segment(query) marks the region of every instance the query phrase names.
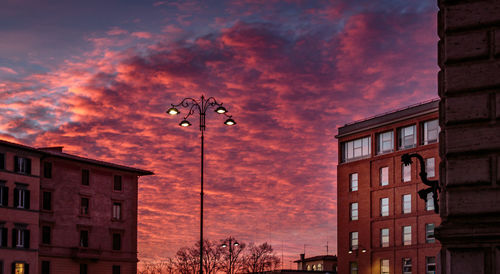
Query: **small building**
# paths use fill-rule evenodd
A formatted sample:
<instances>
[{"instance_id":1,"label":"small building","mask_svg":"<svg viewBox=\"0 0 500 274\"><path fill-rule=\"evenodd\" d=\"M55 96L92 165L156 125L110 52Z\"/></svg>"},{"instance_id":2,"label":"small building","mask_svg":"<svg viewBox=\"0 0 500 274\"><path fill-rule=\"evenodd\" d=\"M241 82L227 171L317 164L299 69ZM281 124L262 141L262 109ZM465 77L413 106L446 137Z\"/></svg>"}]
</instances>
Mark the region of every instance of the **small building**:
<instances>
[{"instance_id":1,"label":"small building","mask_svg":"<svg viewBox=\"0 0 500 274\"><path fill-rule=\"evenodd\" d=\"M337 273L337 256L333 255L324 255L305 258L305 254L300 254L300 260L293 261L297 264L297 270L304 271L311 271L323 273Z\"/></svg>"}]
</instances>

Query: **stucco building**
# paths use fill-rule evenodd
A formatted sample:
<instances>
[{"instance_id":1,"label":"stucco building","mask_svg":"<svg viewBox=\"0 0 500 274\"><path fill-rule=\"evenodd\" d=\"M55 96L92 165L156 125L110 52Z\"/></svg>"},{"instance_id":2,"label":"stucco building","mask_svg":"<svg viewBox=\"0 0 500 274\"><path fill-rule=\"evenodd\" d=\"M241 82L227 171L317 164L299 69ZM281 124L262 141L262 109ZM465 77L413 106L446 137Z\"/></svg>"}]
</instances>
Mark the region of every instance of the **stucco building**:
<instances>
[{"instance_id":1,"label":"stucco building","mask_svg":"<svg viewBox=\"0 0 500 274\"><path fill-rule=\"evenodd\" d=\"M1 191L0 210L0 228L2 229L0 245L0 273L40 273L44 274L53 273L137 273L137 215L138 177L151 174L153 172L67 154L62 151L62 147L44 148L37 149L0 140L0 187Z\"/></svg>"},{"instance_id":2,"label":"stucco building","mask_svg":"<svg viewBox=\"0 0 500 274\"><path fill-rule=\"evenodd\" d=\"M306 258L304 254L300 254L300 260L293 261L297 264L297 270L308 271L323 272L332 274L337 273L337 256L333 255L323 255L310 257Z\"/></svg>"},{"instance_id":3,"label":"stucco building","mask_svg":"<svg viewBox=\"0 0 500 274\"><path fill-rule=\"evenodd\" d=\"M437 180L439 173L438 135L439 131L438 116L438 100L416 105L349 124L339 128L337 137L339 142L339 162L337 171L338 227L338 273L436 273L436 257L441 247L434 237L434 228L440 224L439 215L435 213L432 193L423 200L419 198L418 191L426 187L419 178L420 166L416 160L409 166L404 166L401 161L401 156L406 153L419 153L425 160L428 179Z\"/></svg>"}]
</instances>

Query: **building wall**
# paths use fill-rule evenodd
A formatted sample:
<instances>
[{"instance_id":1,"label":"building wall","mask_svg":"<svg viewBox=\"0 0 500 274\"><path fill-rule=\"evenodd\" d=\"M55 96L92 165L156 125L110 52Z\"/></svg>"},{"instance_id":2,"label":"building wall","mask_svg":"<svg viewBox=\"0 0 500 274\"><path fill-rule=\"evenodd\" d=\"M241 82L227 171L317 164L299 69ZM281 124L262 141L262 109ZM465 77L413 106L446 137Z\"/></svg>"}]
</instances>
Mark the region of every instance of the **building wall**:
<instances>
[{"instance_id":1,"label":"building wall","mask_svg":"<svg viewBox=\"0 0 500 274\"><path fill-rule=\"evenodd\" d=\"M452 1L438 0L439 9L438 20L439 48L438 63L441 69L439 73L440 121L442 129L440 147L442 161L440 183L443 190L441 194L441 209L442 225L436 229L437 235L443 244L441 252L441 273L500 273L500 201L500 61L500 1Z\"/></svg>"},{"instance_id":2,"label":"building wall","mask_svg":"<svg viewBox=\"0 0 500 274\"><path fill-rule=\"evenodd\" d=\"M376 134L390 130L394 130L394 148L397 148L397 128L412 124L417 125L417 136L420 136L420 123L428 120L437 119L437 111L429 114L424 114L418 117L401 121L339 138L339 160L342 156L341 143L371 135L371 157L351 162L339 163L337 171L338 209L338 263L339 273L349 273L350 262L358 262L358 273L380 273L380 259L390 259L390 273L402 273L402 259L406 257L412 257L413 273L424 273L425 263L425 256L436 256L440 247L439 243L429 244L425 243L425 223L433 223L437 226L440 222L439 216L432 211L426 211L425 202L418 197L417 191L425 187L418 176L420 165L414 160L412 165L410 182L402 182L402 171L401 154L417 152L425 158L435 157L435 170L436 176L429 179L437 179L439 175L438 166L439 161L438 144L421 145L417 137L417 147L376 156ZM406 246L402 245L402 225L412 225L412 246ZM379 169L385 166L389 167L389 185L380 187L379 176ZM358 231L359 249L349 254L350 236L351 231ZM411 213L402 214L402 194L411 194ZM380 216L380 201L382 197L389 197L389 216L385 217ZM380 228L389 228L389 247L380 247ZM353 173L358 173L358 191L349 192L349 176ZM358 221L350 221L350 206L351 202L358 202ZM366 252L361 251L366 248Z\"/></svg>"},{"instance_id":3,"label":"building wall","mask_svg":"<svg viewBox=\"0 0 500 274\"><path fill-rule=\"evenodd\" d=\"M46 178L42 176L41 183L42 191L52 191L52 211L42 210L40 216L40 224L52 226L52 240L50 244L40 246L40 262L44 260L49 261L52 269L59 270L79 268L79 264L88 264L89 273L110 273L112 265L121 265L121 273L135 273L137 260L137 175L113 169L92 165L55 157L44 158L44 162L52 162L52 178ZM121 250L112 250L112 233L121 233ZM114 201L121 203L121 220L112 219L112 209ZM89 231L88 247L80 247L80 232L83 228ZM88 215L80 214L81 198L88 198L90 202ZM113 190L114 175L122 176L122 191ZM82 185L82 170L89 170L89 185ZM93 272L99 269L105 272Z\"/></svg>"},{"instance_id":4,"label":"building wall","mask_svg":"<svg viewBox=\"0 0 500 274\"><path fill-rule=\"evenodd\" d=\"M11 273L11 267L13 262L22 262L28 264L30 269L36 270L38 266L38 245L39 241L38 237L39 233L38 219L39 201L39 171L40 155L30 150L0 145L0 153L4 155L5 163L4 169L0 169L0 181L4 181L5 186L8 187L8 206L0 206L0 227L7 228L8 233L7 238L7 247L0 247L0 261L3 266L3 273ZM17 184L23 184L30 193L29 209L23 209L14 207L14 190ZM17 224L21 224L25 225L25 229L29 230L29 248L21 248L12 246L13 229L19 228ZM31 160L31 175L16 173L14 169L14 156L27 158ZM31 270L30 273L36 273Z\"/></svg>"}]
</instances>

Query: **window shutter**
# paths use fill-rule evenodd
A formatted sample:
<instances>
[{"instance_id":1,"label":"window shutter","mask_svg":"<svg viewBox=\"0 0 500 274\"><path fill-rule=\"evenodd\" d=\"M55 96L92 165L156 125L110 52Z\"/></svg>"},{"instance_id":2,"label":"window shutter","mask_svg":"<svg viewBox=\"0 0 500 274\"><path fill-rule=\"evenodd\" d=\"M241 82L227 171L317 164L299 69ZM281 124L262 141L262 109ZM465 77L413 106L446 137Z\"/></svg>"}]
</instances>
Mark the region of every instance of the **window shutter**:
<instances>
[{"instance_id":1,"label":"window shutter","mask_svg":"<svg viewBox=\"0 0 500 274\"><path fill-rule=\"evenodd\" d=\"M19 204L19 191L16 187L13 192L14 194L14 205L12 206L17 207Z\"/></svg>"},{"instance_id":2,"label":"window shutter","mask_svg":"<svg viewBox=\"0 0 500 274\"><path fill-rule=\"evenodd\" d=\"M4 206L8 206L8 199L9 195L8 194L9 188L4 186L3 189L2 196L3 194L3 204Z\"/></svg>"},{"instance_id":3,"label":"window shutter","mask_svg":"<svg viewBox=\"0 0 500 274\"><path fill-rule=\"evenodd\" d=\"M12 229L12 248L16 248L17 242L17 229Z\"/></svg>"},{"instance_id":4,"label":"window shutter","mask_svg":"<svg viewBox=\"0 0 500 274\"><path fill-rule=\"evenodd\" d=\"M23 264L25 265L25 274L29 274L29 264L27 263Z\"/></svg>"},{"instance_id":5,"label":"window shutter","mask_svg":"<svg viewBox=\"0 0 500 274\"><path fill-rule=\"evenodd\" d=\"M19 165L18 158L16 155L14 158L14 170L15 172L19 172Z\"/></svg>"},{"instance_id":6,"label":"window shutter","mask_svg":"<svg viewBox=\"0 0 500 274\"><path fill-rule=\"evenodd\" d=\"M15 274L15 265L14 261L11 265L11 273L14 274Z\"/></svg>"},{"instance_id":7,"label":"window shutter","mask_svg":"<svg viewBox=\"0 0 500 274\"><path fill-rule=\"evenodd\" d=\"M24 235L24 248L30 248L30 232L29 230L25 230L23 231Z\"/></svg>"},{"instance_id":8,"label":"window shutter","mask_svg":"<svg viewBox=\"0 0 500 274\"><path fill-rule=\"evenodd\" d=\"M27 168L26 172L27 174L31 174L31 159L27 158L26 159L26 163L27 161L26 166L26 170Z\"/></svg>"},{"instance_id":9,"label":"window shutter","mask_svg":"<svg viewBox=\"0 0 500 274\"><path fill-rule=\"evenodd\" d=\"M5 169L5 155L1 153L0 154L0 169Z\"/></svg>"},{"instance_id":10,"label":"window shutter","mask_svg":"<svg viewBox=\"0 0 500 274\"><path fill-rule=\"evenodd\" d=\"M28 190L24 190L25 194L25 209L29 209L30 207L30 191Z\"/></svg>"},{"instance_id":11,"label":"window shutter","mask_svg":"<svg viewBox=\"0 0 500 274\"><path fill-rule=\"evenodd\" d=\"M2 228L2 240L3 242L1 244L2 247L7 247L8 231L8 229L6 228Z\"/></svg>"}]
</instances>

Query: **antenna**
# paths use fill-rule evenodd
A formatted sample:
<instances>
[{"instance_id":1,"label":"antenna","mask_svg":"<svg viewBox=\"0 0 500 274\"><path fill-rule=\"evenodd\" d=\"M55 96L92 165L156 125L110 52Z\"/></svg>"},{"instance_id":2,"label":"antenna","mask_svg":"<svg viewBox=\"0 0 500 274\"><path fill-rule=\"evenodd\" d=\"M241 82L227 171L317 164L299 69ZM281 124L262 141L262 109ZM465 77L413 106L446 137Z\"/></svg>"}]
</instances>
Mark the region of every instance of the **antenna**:
<instances>
[{"instance_id":1,"label":"antenna","mask_svg":"<svg viewBox=\"0 0 500 274\"><path fill-rule=\"evenodd\" d=\"M328 255L329 251L328 240L326 243L326 255Z\"/></svg>"}]
</instances>

